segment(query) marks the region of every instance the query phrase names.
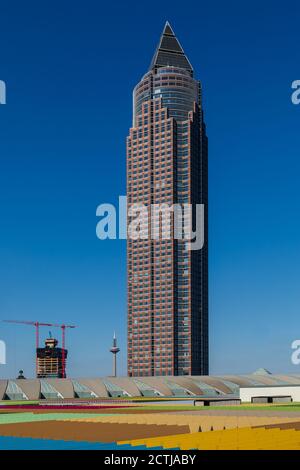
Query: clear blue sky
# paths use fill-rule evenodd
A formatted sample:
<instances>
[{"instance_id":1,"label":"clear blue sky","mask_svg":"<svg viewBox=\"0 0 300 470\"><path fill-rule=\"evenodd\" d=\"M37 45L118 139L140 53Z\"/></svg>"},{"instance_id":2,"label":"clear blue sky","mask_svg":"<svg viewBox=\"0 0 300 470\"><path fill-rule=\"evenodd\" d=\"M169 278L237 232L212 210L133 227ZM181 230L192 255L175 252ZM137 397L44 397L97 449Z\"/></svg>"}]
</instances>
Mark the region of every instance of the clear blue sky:
<instances>
[{"instance_id":1,"label":"clear blue sky","mask_svg":"<svg viewBox=\"0 0 300 470\"><path fill-rule=\"evenodd\" d=\"M290 342L300 337L300 225L299 221L300 139L300 107L291 104L291 81L300 79L299 58L299 1L222 1L104 2L30 1L1 3L0 78L7 83L7 106L0 106L0 318L4 318L76 323L78 328L69 332L67 339L70 352L69 376L91 376L111 373L110 343L115 328L121 349L119 356L121 372L126 374L126 245L124 241L99 241L95 234L97 204L117 201L119 195L125 194L125 139L131 123L132 88L146 71L166 20L170 22L203 84L205 113L209 138L210 248L210 373L242 373L265 367L274 372L300 373L300 368L291 364ZM28 377L34 374L34 328L0 324L0 339L7 341L8 365L0 367L0 377L13 376L22 367Z\"/></svg>"}]
</instances>

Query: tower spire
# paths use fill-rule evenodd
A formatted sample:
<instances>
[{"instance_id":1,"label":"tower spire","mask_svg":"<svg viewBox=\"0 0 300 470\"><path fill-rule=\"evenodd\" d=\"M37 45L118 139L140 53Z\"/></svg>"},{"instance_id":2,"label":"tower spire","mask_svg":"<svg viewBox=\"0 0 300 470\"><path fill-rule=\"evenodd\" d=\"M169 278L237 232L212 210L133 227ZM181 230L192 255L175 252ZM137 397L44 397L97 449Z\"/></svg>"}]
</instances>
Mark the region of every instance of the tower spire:
<instances>
[{"instance_id":1,"label":"tower spire","mask_svg":"<svg viewBox=\"0 0 300 470\"><path fill-rule=\"evenodd\" d=\"M173 31L169 22L170 21L166 21L163 32L163 34L168 35L175 36L174 32Z\"/></svg>"},{"instance_id":2,"label":"tower spire","mask_svg":"<svg viewBox=\"0 0 300 470\"><path fill-rule=\"evenodd\" d=\"M113 355L113 377L116 377L117 375L117 367L116 356L117 354L120 350L117 345L117 341L116 334L115 331L113 337L113 342L112 347L110 350L110 351Z\"/></svg>"},{"instance_id":3,"label":"tower spire","mask_svg":"<svg viewBox=\"0 0 300 470\"><path fill-rule=\"evenodd\" d=\"M155 52L150 66L150 70L156 70L161 67L171 66L185 69L189 71L192 76L193 69L183 49L175 35L175 34L169 22L166 21L160 40Z\"/></svg>"}]
</instances>

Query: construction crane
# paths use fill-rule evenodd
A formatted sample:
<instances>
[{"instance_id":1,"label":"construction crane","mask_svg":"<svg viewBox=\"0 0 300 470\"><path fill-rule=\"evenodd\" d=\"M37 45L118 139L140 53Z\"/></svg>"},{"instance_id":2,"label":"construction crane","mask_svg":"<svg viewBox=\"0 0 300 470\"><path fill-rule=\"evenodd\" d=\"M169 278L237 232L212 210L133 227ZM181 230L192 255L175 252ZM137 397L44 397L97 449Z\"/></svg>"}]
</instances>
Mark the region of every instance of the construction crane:
<instances>
[{"instance_id":1,"label":"construction crane","mask_svg":"<svg viewBox=\"0 0 300 470\"><path fill-rule=\"evenodd\" d=\"M2 321L7 323L22 324L34 326L35 326L36 330L36 351L39 347L39 329L41 326L56 327L61 328L62 332L62 375L64 379L66 377L65 356L65 341L66 331L65 333L66 328L73 328L77 327L74 325L58 324L48 323L33 321L11 320L4 320ZM37 354L36 357L36 377L38 374L38 363Z\"/></svg>"}]
</instances>

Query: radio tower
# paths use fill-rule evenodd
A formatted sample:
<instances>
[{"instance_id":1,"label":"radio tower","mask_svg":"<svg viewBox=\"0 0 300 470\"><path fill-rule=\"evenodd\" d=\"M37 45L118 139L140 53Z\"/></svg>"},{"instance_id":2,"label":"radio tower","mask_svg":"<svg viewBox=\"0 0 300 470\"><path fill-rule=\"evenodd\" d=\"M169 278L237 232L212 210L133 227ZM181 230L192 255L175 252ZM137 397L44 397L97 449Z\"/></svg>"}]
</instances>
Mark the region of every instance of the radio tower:
<instances>
[{"instance_id":1,"label":"radio tower","mask_svg":"<svg viewBox=\"0 0 300 470\"><path fill-rule=\"evenodd\" d=\"M116 377L117 375L117 363L116 358L117 354L120 350L117 346L117 340L115 332L114 333L113 340L113 344L111 349L110 350L110 351L113 355L113 377Z\"/></svg>"}]
</instances>

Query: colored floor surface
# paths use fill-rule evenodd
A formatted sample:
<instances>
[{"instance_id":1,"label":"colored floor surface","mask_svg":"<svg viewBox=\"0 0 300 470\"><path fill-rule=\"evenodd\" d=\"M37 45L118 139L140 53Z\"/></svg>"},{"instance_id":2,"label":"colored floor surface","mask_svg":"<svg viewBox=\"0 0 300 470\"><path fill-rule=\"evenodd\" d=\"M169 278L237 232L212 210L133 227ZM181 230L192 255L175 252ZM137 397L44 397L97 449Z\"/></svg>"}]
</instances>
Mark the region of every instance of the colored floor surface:
<instances>
[{"instance_id":1,"label":"colored floor surface","mask_svg":"<svg viewBox=\"0 0 300 470\"><path fill-rule=\"evenodd\" d=\"M115 442L108 443L100 442L96 443L67 441L61 440L53 440L37 439L14 437L6 437L0 436L0 450L132 450L133 448L129 445L119 445ZM136 450L146 450L146 446L138 446L133 449ZM152 450L161 449L161 447L156 448L152 448Z\"/></svg>"},{"instance_id":2,"label":"colored floor surface","mask_svg":"<svg viewBox=\"0 0 300 470\"><path fill-rule=\"evenodd\" d=\"M146 445L147 447L156 446L161 446L165 449L172 447L177 447L183 450L193 449L206 450L300 450L300 432L294 429L289 429L283 430L279 428L238 428L229 430L193 433L174 436L161 437L145 439L118 442L121 444L130 444L134 446Z\"/></svg>"},{"instance_id":3,"label":"colored floor surface","mask_svg":"<svg viewBox=\"0 0 300 470\"><path fill-rule=\"evenodd\" d=\"M183 412L176 410L170 412L162 409L158 412L141 409L81 409L34 407L29 410L0 410L0 449L103 449L107 450L120 449L148 449L160 448L167 449L231 450L245 449L254 450L263 449L268 450L295 449L300 450L300 415L296 412L258 409L246 410L217 410L203 409Z\"/></svg>"},{"instance_id":4,"label":"colored floor surface","mask_svg":"<svg viewBox=\"0 0 300 470\"><path fill-rule=\"evenodd\" d=\"M158 414L145 414L141 413L138 415L105 415L90 417L83 416L75 418L75 421L89 423L113 423L117 424L156 425L184 425L188 426L191 433L200 431L205 432L213 430L233 429L239 427L245 427L262 426L288 422L298 422L299 418L282 417L272 416L224 416L194 415L184 414L178 415L166 413ZM74 420L73 417L68 419Z\"/></svg>"},{"instance_id":5,"label":"colored floor surface","mask_svg":"<svg viewBox=\"0 0 300 470\"><path fill-rule=\"evenodd\" d=\"M89 423L69 421L52 421L45 421L26 423L22 423L4 424L0 426L0 436L13 436L37 438L50 439L62 439L68 441L108 442L120 440L175 435L189 432L189 426L149 425L125 424L103 423Z\"/></svg>"},{"instance_id":6,"label":"colored floor surface","mask_svg":"<svg viewBox=\"0 0 300 470\"><path fill-rule=\"evenodd\" d=\"M0 414L0 425L14 423L28 423L42 421L47 421L67 419L88 418L92 419L100 415L92 413L89 414L85 413L82 414L78 413L69 413L65 411L64 413L59 413L55 412L49 413L39 413L29 412L9 413L5 414L5 413ZM108 417L108 414L104 415Z\"/></svg>"},{"instance_id":7,"label":"colored floor surface","mask_svg":"<svg viewBox=\"0 0 300 470\"><path fill-rule=\"evenodd\" d=\"M278 428L282 430L289 429L293 429L297 431L300 431L300 421L298 422L290 422L280 423L276 425L272 424L273 425L265 425L264 427L265 429L269 429ZM258 428L262 427L260 426L256 427Z\"/></svg>"}]
</instances>

